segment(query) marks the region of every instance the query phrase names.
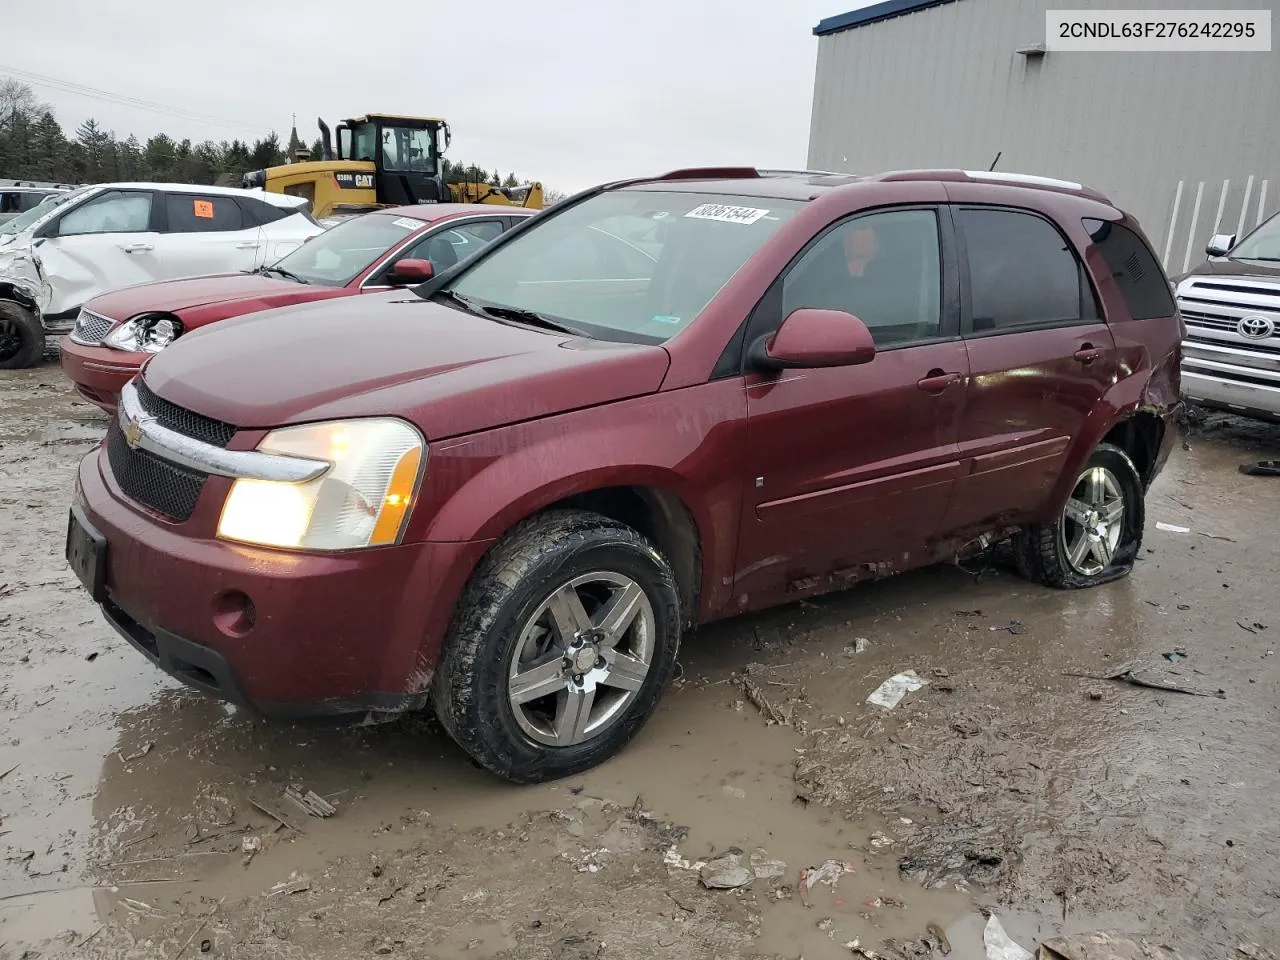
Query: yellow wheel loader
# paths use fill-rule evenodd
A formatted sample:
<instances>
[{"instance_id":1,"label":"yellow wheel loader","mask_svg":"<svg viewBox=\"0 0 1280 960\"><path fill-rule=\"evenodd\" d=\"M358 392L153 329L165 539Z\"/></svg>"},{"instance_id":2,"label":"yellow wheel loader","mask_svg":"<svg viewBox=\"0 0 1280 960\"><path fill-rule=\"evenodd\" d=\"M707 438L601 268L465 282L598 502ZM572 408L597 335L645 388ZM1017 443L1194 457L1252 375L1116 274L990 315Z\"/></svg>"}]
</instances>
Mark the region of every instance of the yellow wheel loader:
<instances>
[{"instance_id":1,"label":"yellow wheel loader","mask_svg":"<svg viewBox=\"0 0 1280 960\"><path fill-rule=\"evenodd\" d=\"M328 217L336 208L355 209L425 203L457 202L521 206L536 209L543 208L543 189L539 183L508 189L472 182L446 184L443 177L443 155L452 139L448 123L440 118L369 114L337 124L335 152L328 126L320 119L322 158L306 160L249 172L243 176L242 187L303 197L310 201L312 214L318 218Z\"/></svg>"}]
</instances>

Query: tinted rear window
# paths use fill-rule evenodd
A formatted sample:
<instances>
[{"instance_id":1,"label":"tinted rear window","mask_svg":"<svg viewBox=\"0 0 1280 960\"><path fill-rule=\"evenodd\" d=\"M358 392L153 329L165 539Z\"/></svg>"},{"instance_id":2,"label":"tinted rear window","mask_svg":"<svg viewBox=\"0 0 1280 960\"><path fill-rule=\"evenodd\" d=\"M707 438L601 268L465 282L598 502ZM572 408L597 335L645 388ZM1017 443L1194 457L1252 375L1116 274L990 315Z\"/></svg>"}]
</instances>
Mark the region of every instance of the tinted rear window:
<instances>
[{"instance_id":1,"label":"tinted rear window","mask_svg":"<svg viewBox=\"0 0 1280 960\"><path fill-rule=\"evenodd\" d=\"M1093 219L1084 219L1083 225L1102 255L1125 301L1131 317L1138 320L1171 316L1176 310L1168 279L1154 255L1138 235L1120 224Z\"/></svg>"},{"instance_id":2,"label":"tinted rear window","mask_svg":"<svg viewBox=\"0 0 1280 960\"><path fill-rule=\"evenodd\" d=\"M245 227L242 211L233 198L224 196L204 196L197 194L167 194L168 231L172 233L236 231Z\"/></svg>"}]
</instances>

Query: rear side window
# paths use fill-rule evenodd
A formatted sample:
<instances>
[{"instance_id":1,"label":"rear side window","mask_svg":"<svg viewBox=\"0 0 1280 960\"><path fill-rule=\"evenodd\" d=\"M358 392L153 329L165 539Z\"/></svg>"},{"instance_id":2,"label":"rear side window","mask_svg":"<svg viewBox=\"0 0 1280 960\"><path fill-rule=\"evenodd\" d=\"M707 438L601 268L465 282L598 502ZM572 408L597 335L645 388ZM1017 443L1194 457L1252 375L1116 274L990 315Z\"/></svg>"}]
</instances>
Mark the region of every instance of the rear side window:
<instances>
[{"instance_id":1,"label":"rear side window","mask_svg":"<svg viewBox=\"0 0 1280 960\"><path fill-rule=\"evenodd\" d=\"M207 196L196 194L177 193L166 195L168 219L168 232L173 233L236 231L245 228L244 216L238 204L231 197Z\"/></svg>"},{"instance_id":2,"label":"rear side window","mask_svg":"<svg viewBox=\"0 0 1280 960\"><path fill-rule=\"evenodd\" d=\"M1137 234L1120 224L1096 219L1084 219L1082 223L1107 265L1123 297L1130 315L1135 321L1172 316L1176 308L1166 275L1153 254L1143 240Z\"/></svg>"},{"instance_id":3,"label":"rear side window","mask_svg":"<svg viewBox=\"0 0 1280 960\"><path fill-rule=\"evenodd\" d=\"M1084 271L1064 236L1046 220L1031 213L970 208L957 211L968 259L972 328L975 333L1031 327L1059 325L1082 321Z\"/></svg>"}]
</instances>

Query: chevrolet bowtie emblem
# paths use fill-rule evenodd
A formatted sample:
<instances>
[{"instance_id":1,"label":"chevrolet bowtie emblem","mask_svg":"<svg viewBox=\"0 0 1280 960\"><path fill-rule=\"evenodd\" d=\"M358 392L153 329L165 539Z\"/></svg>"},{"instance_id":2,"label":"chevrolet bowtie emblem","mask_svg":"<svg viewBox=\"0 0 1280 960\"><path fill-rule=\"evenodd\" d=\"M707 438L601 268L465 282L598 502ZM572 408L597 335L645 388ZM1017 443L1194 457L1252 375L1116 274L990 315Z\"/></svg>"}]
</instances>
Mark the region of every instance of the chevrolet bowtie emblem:
<instances>
[{"instance_id":1,"label":"chevrolet bowtie emblem","mask_svg":"<svg viewBox=\"0 0 1280 960\"><path fill-rule=\"evenodd\" d=\"M143 433L143 420L134 420L123 414L120 419L122 432L127 445L132 449L137 449L141 441ZM155 418L143 418L147 421Z\"/></svg>"}]
</instances>

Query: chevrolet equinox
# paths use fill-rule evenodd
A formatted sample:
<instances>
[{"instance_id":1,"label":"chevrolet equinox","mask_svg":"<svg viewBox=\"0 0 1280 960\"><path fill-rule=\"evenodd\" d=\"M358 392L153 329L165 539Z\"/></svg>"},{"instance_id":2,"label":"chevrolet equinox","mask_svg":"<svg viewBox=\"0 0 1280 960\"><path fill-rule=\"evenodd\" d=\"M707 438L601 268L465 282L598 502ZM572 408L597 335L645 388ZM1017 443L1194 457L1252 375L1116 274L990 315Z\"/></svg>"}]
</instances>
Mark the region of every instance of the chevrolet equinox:
<instances>
[{"instance_id":1,"label":"chevrolet equinox","mask_svg":"<svg viewBox=\"0 0 1280 960\"><path fill-rule=\"evenodd\" d=\"M1165 464L1177 432L1181 323L1168 280L1136 222L1081 184L1030 176L939 170L850 175L729 168L686 170L594 188L521 223L472 258L407 289L270 310L197 329L150 359L126 388L103 445L81 463L67 533L66 558L111 624L156 665L196 689L269 715L386 718L431 705L450 734L480 765L516 783L567 777L620 751L651 714L673 673L681 637L696 625L943 561L1009 538L1023 575L1054 588L1086 588L1129 573L1143 537L1145 491Z\"/></svg>"}]
</instances>

